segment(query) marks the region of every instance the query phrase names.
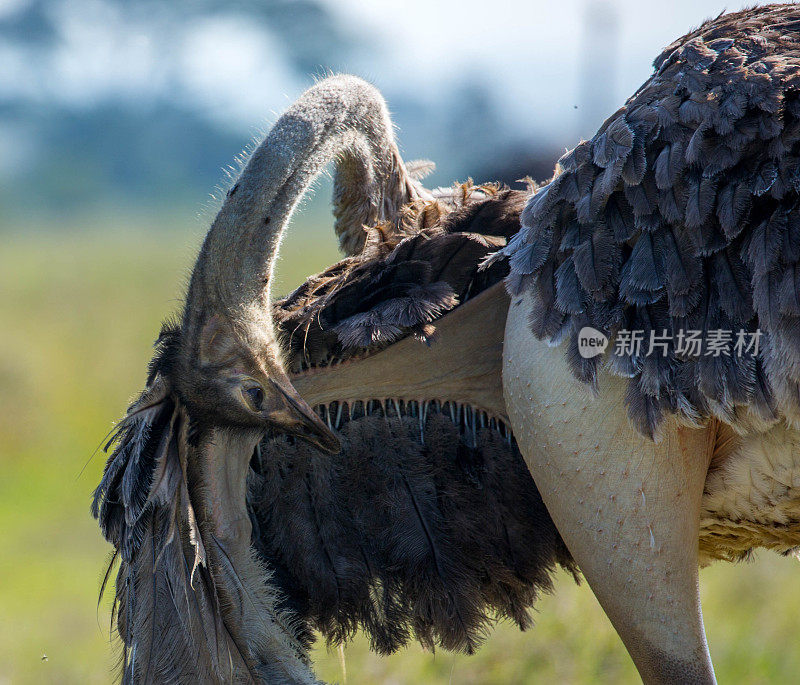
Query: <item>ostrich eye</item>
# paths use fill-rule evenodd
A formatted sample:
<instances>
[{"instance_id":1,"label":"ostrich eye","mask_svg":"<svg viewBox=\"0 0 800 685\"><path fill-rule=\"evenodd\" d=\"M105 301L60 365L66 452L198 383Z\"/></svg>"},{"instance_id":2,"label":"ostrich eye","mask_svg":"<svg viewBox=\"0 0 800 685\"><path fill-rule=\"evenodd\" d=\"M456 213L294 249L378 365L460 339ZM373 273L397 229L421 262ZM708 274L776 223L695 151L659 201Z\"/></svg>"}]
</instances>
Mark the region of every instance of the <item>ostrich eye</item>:
<instances>
[{"instance_id":1,"label":"ostrich eye","mask_svg":"<svg viewBox=\"0 0 800 685\"><path fill-rule=\"evenodd\" d=\"M261 411L263 407L264 397L263 389L259 386L254 386L249 388L245 391L251 405L254 410Z\"/></svg>"}]
</instances>

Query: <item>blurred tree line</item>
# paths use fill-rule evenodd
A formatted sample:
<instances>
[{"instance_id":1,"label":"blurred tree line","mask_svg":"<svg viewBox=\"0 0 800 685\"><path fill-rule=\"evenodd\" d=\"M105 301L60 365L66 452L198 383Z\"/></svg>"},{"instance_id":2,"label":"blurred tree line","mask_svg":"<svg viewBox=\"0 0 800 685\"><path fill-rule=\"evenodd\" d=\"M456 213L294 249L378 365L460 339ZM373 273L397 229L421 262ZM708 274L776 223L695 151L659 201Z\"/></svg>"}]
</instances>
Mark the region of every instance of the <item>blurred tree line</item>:
<instances>
[{"instance_id":1,"label":"blurred tree line","mask_svg":"<svg viewBox=\"0 0 800 685\"><path fill-rule=\"evenodd\" d=\"M222 170L250 140L258 120L248 128L223 125L171 87L125 92L126 83L83 101L57 96L52 64L64 51L64 26L69 26L76 6L64 0L12 0L0 13L0 218L0 226L34 210L58 217L70 213L114 209L159 211L197 205L223 177ZM400 131L401 144L407 158L426 157L438 163L433 183L449 183L452 179L501 180L510 183L528 174L540 179L549 176L557 153L536 141L522 140L505 126L502 113L496 110L483 84L467 75L447 91L425 99L383 88ZM124 21L156 23L161 36L176 36L194 21L234 16L261 32L279 52L299 87L309 84L312 76L345 69L348 62L381 49L355 27L347 25L319 0L267 0L257 3L235 0L223 4L210 0L141 0L133 4L122 0L91 0L81 4L81 13L112 11Z\"/></svg>"}]
</instances>

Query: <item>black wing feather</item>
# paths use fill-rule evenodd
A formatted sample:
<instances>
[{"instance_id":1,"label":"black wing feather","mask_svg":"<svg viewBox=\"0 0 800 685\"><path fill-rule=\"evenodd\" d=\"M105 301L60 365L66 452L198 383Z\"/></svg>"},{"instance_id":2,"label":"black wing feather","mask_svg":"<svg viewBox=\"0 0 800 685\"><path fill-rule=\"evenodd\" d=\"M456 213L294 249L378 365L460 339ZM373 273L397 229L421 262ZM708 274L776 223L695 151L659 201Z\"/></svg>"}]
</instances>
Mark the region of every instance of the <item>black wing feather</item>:
<instances>
[{"instance_id":1,"label":"black wing feather","mask_svg":"<svg viewBox=\"0 0 800 685\"><path fill-rule=\"evenodd\" d=\"M655 74L602 126L596 136L561 157L552 180L533 195L522 214L522 229L503 251L510 259L509 291L514 294L529 290L534 298L529 321L536 336L555 340L581 323L608 331L611 335L635 323L651 329L656 311L674 337L684 325L700 326L704 342L721 329L730 328L734 344L737 333L760 337L760 348L735 354L687 357L671 348L666 359L658 361L612 358L611 369L632 376L627 401L634 425L651 436L667 412L676 412L689 421L711 413L744 429L749 418L768 423L782 417L793 417L800 403L797 386L800 379L800 221L797 208L800 201L800 53L800 6L772 5L720 16L673 43L654 62ZM572 365L578 376L594 384L593 370ZM615 305L633 314L608 318ZM586 306L587 298L605 306ZM550 236L564 235L556 246Z\"/></svg>"}]
</instances>

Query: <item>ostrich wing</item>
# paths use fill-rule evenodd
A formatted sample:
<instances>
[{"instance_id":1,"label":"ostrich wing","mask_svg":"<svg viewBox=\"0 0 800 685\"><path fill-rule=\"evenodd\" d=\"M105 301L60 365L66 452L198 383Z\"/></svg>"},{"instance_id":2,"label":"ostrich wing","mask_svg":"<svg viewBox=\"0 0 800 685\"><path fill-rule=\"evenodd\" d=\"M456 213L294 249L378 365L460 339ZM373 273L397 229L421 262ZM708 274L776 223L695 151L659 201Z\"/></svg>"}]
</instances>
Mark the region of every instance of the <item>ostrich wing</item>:
<instances>
[{"instance_id":1,"label":"ostrich wing","mask_svg":"<svg viewBox=\"0 0 800 685\"><path fill-rule=\"evenodd\" d=\"M654 61L655 73L596 133L560 159L554 177L531 198L522 215L522 229L503 252L510 257L509 290L515 294L530 289L535 301L531 324L539 339L569 337L568 358L577 378L595 384L599 357L583 360L577 349L579 329L590 325L620 342L628 331L641 331L644 342L638 355L634 346L610 345L607 358L613 370L630 377L626 401L632 421L643 433L653 436L666 412L673 412L692 423L711 414L741 430L786 418L797 419L800 408L800 216L797 205L800 186L800 9L795 5L775 5L717 17L671 45ZM677 340L680 331L698 331L705 344L700 355L685 354ZM673 337L666 355L646 354L651 336L666 334ZM708 342L730 331L729 354L715 355ZM734 349L741 330L745 346L761 331L760 349Z\"/></svg>"},{"instance_id":2,"label":"ostrich wing","mask_svg":"<svg viewBox=\"0 0 800 685\"><path fill-rule=\"evenodd\" d=\"M523 628L530 624L529 610L539 592L551 588L551 573L557 565L574 568L505 423L501 381L502 336L508 304L501 282L508 269L503 263L479 272L479 263L515 231L523 198L520 193L502 193L452 213L439 227L410 236L380 258L343 262L309 281L275 308L288 348L295 386L338 434L344 449L335 457L321 457L311 448L280 435L267 435L252 459L248 497L255 547L274 573L273 580L309 635L314 627L335 643L363 628L379 652L393 652L414 636L427 645L472 652L496 615L514 620ZM353 326L368 331L353 335Z\"/></svg>"}]
</instances>

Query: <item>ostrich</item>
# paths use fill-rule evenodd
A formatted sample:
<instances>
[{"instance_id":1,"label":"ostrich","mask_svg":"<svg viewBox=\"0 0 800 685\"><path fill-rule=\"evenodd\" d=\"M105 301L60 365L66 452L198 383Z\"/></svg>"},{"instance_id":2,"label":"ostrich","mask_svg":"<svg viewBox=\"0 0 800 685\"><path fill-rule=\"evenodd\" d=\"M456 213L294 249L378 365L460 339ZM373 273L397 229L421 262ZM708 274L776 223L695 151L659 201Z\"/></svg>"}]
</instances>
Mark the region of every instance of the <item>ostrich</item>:
<instances>
[{"instance_id":1,"label":"ostrich","mask_svg":"<svg viewBox=\"0 0 800 685\"><path fill-rule=\"evenodd\" d=\"M794 324L800 312L796 273L798 260L796 143L800 118L797 40L800 10L792 6L769 6L717 17L669 46L655 62L655 73L598 132L559 160L554 177L531 195L486 187L447 193L427 191L399 158L381 96L360 80L340 76L314 87L281 118L232 188L197 260L182 321L165 329L143 394L123 420L94 508L122 561L117 580L118 626L126 647L125 673L133 681L154 673L183 677L309 680L304 654L311 627L338 641L365 627L378 650L391 651L410 637L469 651L478 644L487 612L500 612L525 625L525 613L556 564L581 569L647 682L714 682L697 592L699 563L744 557L757 546L788 554L800 543L800 513L794 484L798 393ZM294 205L316 171L336 156L336 233L350 256L270 307L269 279L278 241ZM725 329L761 335L761 346L726 355L689 355L669 338L697 329L705 341ZM648 355L617 343L633 330L663 341L663 354ZM460 530L475 531L479 554L466 558L447 542ZM581 356L581 331L610 342L603 355ZM435 278L436 267L468 251L460 267ZM507 497L527 502L522 520ZM537 484L518 475L522 458Z\"/></svg>"},{"instance_id":2,"label":"ostrich","mask_svg":"<svg viewBox=\"0 0 800 685\"><path fill-rule=\"evenodd\" d=\"M109 457L92 509L118 560L114 616L123 645L123 682L315 682L306 654L314 627L338 642L363 627L381 652L396 650L414 635L427 644L474 651L495 612L529 626L528 611L539 591L549 589L551 571L558 565L576 571L507 429L500 379L502 330L507 301L501 281L508 271L504 263L479 272L479 264L517 231L525 193L488 186L430 193L415 179L427 166L403 164L396 147L385 103L375 88L354 77L336 76L314 85L280 118L232 186L200 250L180 319L163 325L143 391L117 427ZM334 224L348 258L311 280L286 299L271 304L269 286L281 235L305 189L329 161L335 161ZM419 367L417 347L447 353L439 360L454 372L448 383L432 382L429 367ZM494 304L494 335L474 345L485 322L467 313L479 303ZM348 388L324 371L346 372L351 363L359 370ZM436 326L444 314L461 312L467 317ZM382 455L376 440L389 441L393 453Z\"/></svg>"}]
</instances>

